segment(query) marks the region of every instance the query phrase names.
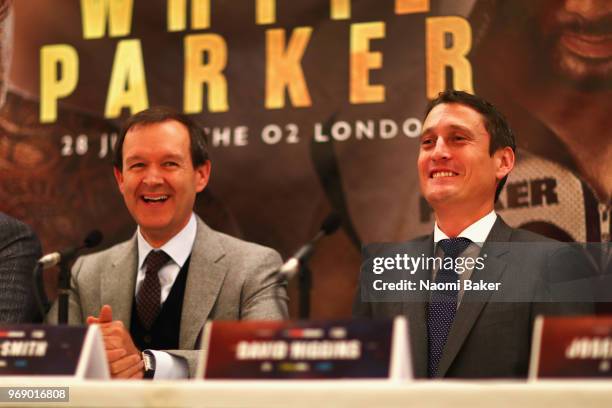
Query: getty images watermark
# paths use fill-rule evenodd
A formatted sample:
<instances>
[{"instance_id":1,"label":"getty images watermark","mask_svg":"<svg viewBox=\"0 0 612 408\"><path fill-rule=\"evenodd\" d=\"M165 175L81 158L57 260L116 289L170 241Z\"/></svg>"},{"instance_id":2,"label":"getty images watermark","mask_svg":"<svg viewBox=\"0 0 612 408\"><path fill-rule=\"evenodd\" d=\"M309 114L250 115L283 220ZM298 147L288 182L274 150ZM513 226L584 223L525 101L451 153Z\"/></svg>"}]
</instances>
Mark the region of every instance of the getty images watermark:
<instances>
[{"instance_id":1,"label":"getty images watermark","mask_svg":"<svg viewBox=\"0 0 612 408\"><path fill-rule=\"evenodd\" d=\"M362 261L360 277L360 291L363 302L418 302L427 301L433 291L456 292L460 302L587 302L612 302L612 261L604 265L598 261L610 255L610 244L572 244L549 241L543 242L490 242L483 244L472 244L457 258L444 256L441 250L437 251L431 241L412 241L403 243L365 245L362 249ZM453 279L435 279L441 270L452 271Z\"/></svg>"},{"instance_id":2,"label":"getty images watermark","mask_svg":"<svg viewBox=\"0 0 612 408\"><path fill-rule=\"evenodd\" d=\"M430 291L435 290L442 291L499 290L500 282L473 281L469 279L460 279L463 274L474 270L479 271L484 270L486 256L468 257L470 256L450 257L438 257L421 255L416 257L405 254L395 254L391 256L377 256L372 258L372 273L379 276L387 271L399 271L413 275L420 270L426 270L434 273L443 269L452 271L458 276L454 282L437 282L432 279L401 279L388 282L383 279L375 279L372 284L373 291L410 291L423 290Z\"/></svg>"}]
</instances>

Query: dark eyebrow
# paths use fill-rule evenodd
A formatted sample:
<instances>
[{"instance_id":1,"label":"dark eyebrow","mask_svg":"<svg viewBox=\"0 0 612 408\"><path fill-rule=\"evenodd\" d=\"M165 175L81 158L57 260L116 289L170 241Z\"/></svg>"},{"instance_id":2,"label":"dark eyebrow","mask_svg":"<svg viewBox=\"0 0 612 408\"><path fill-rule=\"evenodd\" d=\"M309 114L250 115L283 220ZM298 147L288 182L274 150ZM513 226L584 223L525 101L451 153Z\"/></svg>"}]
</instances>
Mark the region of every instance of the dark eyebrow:
<instances>
[{"instance_id":1,"label":"dark eyebrow","mask_svg":"<svg viewBox=\"0 0 612 408\"><path fill-rule=\"evenodd\" d=\"M170 154L163 157L164 162L165 161L170 160L179 162L182 160L182 156L174 154Z\"/></svg>"},{"instance_id":2,"label":"dark eyebrow","mask_svg":"<svg viewBox=\"0 0 612 408\"><path fill-rule=\"evenodd\" d=\"M163 156L162 161L169 161L167 160L181 162L183 159L181 155L173 154L170 154ZM143 157L139 155L134 155L132 156L128 156L124 159L126 163L144 161L149 161Z\"/></svg>"},{"instance_id":3,"label":"dark eyebrow","mask_svg":"<svg viewBox=\"0 0 612 408\"><path fill-rule=\"evenodd\" d=\"M474 134L472 130L464 126L454 124L450 124L449 127L454 130L462 131L462 132L467 134L469 137L473 138ZM421 139L425 136L432 133L433 132L432 128L428 128L424 130L423 131L420 136Z\"/></svg>"},{"instance_id":4,"label":"dark eyebrow","mask_svg":"<svg viewBox=\"0 0 612 408\"><path fill-rule=\"evenodd\" d=\"M428 128L424 130L419 137L421 139L426 136L432 133L433 133L433 132L431 128Z\"/></svg>"},{"instance_id":5,"label":"dark eyebrow","mask_svg":"<svg viewBox=\"0 0 612 408\"><path fill-rule=\"evenodd\" d=\"M452 124L450 127L455 130L459 130L467 134L468 136L473 137L474 137L474 134L472 130L466 127L460 125L456 125Z\"/></svg>"},{"instance_id":6,"label":"dark eyebrow","mask_svg":"<svg viewBox=\"0 0 612 408\"><path fill-rule=\"evenodd\" d=\"M139 161L145 161L143 160L145 159L138 155L132 155L134 156L129 156L125 157L125 161L126 163L130 162Z\"/></svg>"}]
</instances>

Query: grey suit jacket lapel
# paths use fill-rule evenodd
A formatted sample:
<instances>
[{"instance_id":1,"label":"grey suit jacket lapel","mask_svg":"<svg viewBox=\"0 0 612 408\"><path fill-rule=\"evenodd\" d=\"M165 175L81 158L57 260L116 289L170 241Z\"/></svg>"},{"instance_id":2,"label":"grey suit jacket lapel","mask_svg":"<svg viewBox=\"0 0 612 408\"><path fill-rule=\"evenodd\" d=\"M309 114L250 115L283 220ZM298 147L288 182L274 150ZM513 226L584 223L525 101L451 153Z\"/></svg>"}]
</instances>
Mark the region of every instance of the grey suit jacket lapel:
<instances>
[{"instance_id":1,"label":"grey suit jacket lapel","mask_svg":"<svg viewBox=\"0 0 612 408\"><path fill-rule=\"evenodd\" d=\"M464 293L462 301L459 307L448 337L438 368L437 377L444 377L456 357L481 312L492 293L491 291L473 291ZM498 215L498 217L480 254L488 254L483 270L474 270L471 277L473 281L500 282L507 263L499 258L507 252L512 231Z\"/></svg>"},{"instance_id":2,"label":"grey suit jacket lapel","mask_svg":"<svg viewBox=\"0 0 612 408\"><path fill-rule=\"evenodd\" d=\"M426 318L428 295L427 291L418 291L415 298L403 303L403 314L407 316L410 330L409 334L411 341L412 362L414 371L414 376L418 378L427 377L428 353L427 323ZM413 242L410 248L411 256L418 257L422 254L426 257L433 255L433 236L429 235L421 241ZM431 279L431 270L422 268L413 275L412 281L416 282L425 281Z\"/></svg>"},{"instance_id":3,"label":"grey suit jacket lapel","mask_svg":"<svg viewBox=\"0 0 612 408\"><path fill-rule=\"evenodd\" d=\"M130 326L132 303L134 298L135 284L137 272L138 255L136 235L126 245L120 249L111 261L111 270L101 276L101 306L108 303L113 309L113 319L122 321L128 329Z\"/></svg>"},{"instance_id":4,"label":"grey suit jacket lapel","mask_svg":"<svg viewBox=\"0 0 612 408\"><path fill-rule=\"evenodd\" d=\"M225 255L225 250L216 238L216 232L211 229L201 220L197 217L197 230L196 237L191 255L182 309L181 324L179 343L180 349L192 349L199 346L195 344L198 336L211 312L216 300L225 277L227 269L222 261Z\"/></svg>"}]
</instances>

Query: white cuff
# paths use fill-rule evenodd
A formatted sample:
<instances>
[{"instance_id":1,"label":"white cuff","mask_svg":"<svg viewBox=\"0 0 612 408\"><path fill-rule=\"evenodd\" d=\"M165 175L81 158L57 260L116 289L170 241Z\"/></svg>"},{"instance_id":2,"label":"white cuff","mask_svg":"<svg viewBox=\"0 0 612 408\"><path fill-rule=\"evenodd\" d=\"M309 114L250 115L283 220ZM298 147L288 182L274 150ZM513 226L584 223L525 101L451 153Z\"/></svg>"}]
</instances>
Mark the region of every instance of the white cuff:
<instances>
[{"instance_id":1,"label":"white cuff","mask_svg":"<svg viewBox=\"0 0 612 408\"><path fill-rule=\"evenodd\" d=\"M155 350L148 350L155 356L155 371L153 379L155 380L162 379L183 379L188 378L188 366L186 361L182 358L173 356L166 352Z\"/></svg>"}]
</instances>

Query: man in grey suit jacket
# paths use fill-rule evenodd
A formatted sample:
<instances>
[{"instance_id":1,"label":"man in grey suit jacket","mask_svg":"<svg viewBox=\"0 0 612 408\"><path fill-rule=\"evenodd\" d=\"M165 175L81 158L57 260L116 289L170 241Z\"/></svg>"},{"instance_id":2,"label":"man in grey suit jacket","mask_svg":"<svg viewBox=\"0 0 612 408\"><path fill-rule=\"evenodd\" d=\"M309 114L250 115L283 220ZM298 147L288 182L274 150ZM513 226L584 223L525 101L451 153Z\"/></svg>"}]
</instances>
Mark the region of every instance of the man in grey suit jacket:
<instances>
[{"instance_id":1,"label":"man in grey suit jacket","mask_svg":"<svg viewBox=\"0 0 612 408\"><path fill-rule=\"evenodd\" d=\"M0 323L29 323L41 318L35 306L33 289L33 269L41 254L41 247L38 239L27 225L3 213L0 213Z\"/></svg>"},{"instance_id":2,"label":"man in grey suit jacket","mask_svg":"<svg viewBox=\"0 0 612 408\"><path fill-rule=\"evenodd\" d=\"M104 338L109 365L114 378L179 378L195 375L198 343L206 319L287 319L287 301L285 287L277 283L275 272L281 264L281 257L271 249L236 239L211 229L192 212L196 194L204 189L209 179L211 166L206 147L206 139L201 129L186 116L166 108L151 108L135 115L127 121L116 144L114 173L127 207L138 225L137 233L132 239L101 252L79 258L73 268L69 319L72 324L100 324ZM56 307L49 314L50 321L55 319Z\"/></svg>"},{"instance_id":3,"label":"man in grey suit jacket","mask_svg":"<svg viewBox=\"0 0 612 408\"><path fill-rule=\"evenodd\" d=\"M465 378L524 377L527 373L534 317L540 314L590 313L593 309L590 303L558 303L561 284L573 278L559 271L560 259L566 259L564 249L548 239L526 231L509 228L494 211L494 204L514 163L515 142L513 134L502 115L491 105L479 97L462 92L446 91L430 103L423 126L418 163L419 176L422 193L434 210L436 221L433 235L383 249L413 257L455 259L459 256L473 258L482 257L484 267L471 267L461 271L441 266L421 267L409 278L416 282L432 282L451 289L415 290L401 300L371 302L373 294L366 278L368 270L364 268L360 290L355 298L354 315L358 317L385 318L401 315L408 316L414 373L417 378L461 377ZM486 283L488 290L466 290L468 281Z\"/></svg>"}]
</instances>

